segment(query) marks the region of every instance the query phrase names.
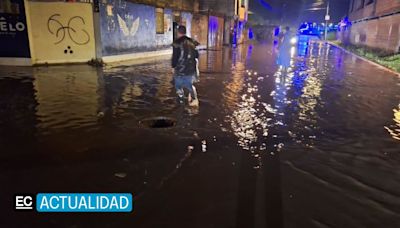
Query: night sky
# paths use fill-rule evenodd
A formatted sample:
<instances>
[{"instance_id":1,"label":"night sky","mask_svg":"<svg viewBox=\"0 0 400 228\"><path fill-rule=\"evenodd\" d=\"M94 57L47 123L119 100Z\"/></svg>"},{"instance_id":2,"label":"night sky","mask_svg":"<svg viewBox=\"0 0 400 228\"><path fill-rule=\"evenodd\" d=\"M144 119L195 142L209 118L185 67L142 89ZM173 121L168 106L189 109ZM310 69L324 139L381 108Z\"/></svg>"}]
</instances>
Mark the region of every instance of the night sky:
<instances>
[{"instance_id":1,"label":"night sky","mask_svg":"<svg viewBox=\"0 0 400 228\"><path fill-rule=\"evenodd\" d=\"M271 20L275 23L282 20L283 23L295 25L305 21L316 22L323 22L325 13L326 1L328 0L249 0L250 11L254 12L254 16L260 18ZM330 10L331 18L332 22L339 22L342 17L348 14L349 4L350 0L331 0L330 3L331 12Z\"/></svg>"}]
</instances>

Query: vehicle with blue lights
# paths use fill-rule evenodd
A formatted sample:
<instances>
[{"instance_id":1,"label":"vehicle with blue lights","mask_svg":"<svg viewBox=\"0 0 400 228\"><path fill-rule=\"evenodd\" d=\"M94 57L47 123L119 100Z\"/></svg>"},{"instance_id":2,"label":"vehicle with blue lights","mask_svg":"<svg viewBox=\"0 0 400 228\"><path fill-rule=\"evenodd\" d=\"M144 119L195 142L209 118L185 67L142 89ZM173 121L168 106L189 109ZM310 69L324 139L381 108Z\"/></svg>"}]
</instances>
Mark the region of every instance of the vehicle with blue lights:
<instances>
[{"instance_id":1,"label":"vehicle with blue lights","mask_svg":"<svg viewBox=\"0 0 400 228\"><path fill-rule=\"evenodd\" d=\"M327 31L330 32L334 32L338 31L339 27L338 25L332 23L328 24L322 23L318 23L304 22L306 23L302 23L299 27L298 32L299 35L313 36L321 38L324 35L326 26L327 26Z\"/></svg>"},{"instance_id":2,"label":"vehicle with blue lights","mask_svg":"<svg viewBox=\"0 0 400 228\"><path fill-rule=\"evenodd\" d=\"M306 23L301 24L298 30L298 34L301 35L306 35L315 36L319 37L321 34L321 30L320 26L316 23L310 23L304 22Z\"/></svg>"}]
</instances>

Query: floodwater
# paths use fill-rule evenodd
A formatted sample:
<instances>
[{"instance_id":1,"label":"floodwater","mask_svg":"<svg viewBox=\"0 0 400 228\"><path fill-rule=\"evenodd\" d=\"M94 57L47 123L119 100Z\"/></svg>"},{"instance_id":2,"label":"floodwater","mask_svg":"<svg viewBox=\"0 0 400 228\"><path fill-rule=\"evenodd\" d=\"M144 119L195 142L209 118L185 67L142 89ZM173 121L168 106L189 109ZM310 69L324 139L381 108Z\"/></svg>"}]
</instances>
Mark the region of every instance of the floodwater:
<instances>
[{"instance_id":1,"label":"floodwater","mask_svg":"<svg viewBox=\"0 0 400 228\"><path fill-rule=\"evenodd\" d=\"M2 67L0 71L0 174L2 202L1 211L5 218L0 223L1 227L85 227L249 227L400 227L400 79L394 75L331 46L321 43L313 43L293 51L291 68L286 72L275 65L276 53L274 47L266 44L243 45L237 48L202 53L200 62L201 80L197 86L200 98L200 108L192 108L178 104L174 93L169 58L159 59L139 64L127 63L99 68L82 65L26 68ZM81 214L77 215L17 213L12 211L12 196L19 192L133 192L135 200L135 212L131 214ZM138 122L151 117L168 117L176 120L175 127L163 129L147 129Z\"/></svg>"}]
</instances>

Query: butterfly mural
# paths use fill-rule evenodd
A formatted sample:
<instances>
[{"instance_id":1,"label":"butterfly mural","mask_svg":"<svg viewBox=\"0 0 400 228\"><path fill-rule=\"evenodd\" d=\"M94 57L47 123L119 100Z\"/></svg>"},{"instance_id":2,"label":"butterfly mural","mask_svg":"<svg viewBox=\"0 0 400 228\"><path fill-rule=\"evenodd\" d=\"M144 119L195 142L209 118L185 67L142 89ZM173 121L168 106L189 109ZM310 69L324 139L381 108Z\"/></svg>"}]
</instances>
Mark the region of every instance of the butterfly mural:
<instances>
[{"instance_id":1,"label":"butterfly mural","mask_svg":"<svg viewBox=\"0 0 400 228\"><path fill-rule=\"evenodd\" d=\"M126 22L119 16L121 15L117 15L119 26L121 30L125 37L126 36L135 36L139 28L140 22L140 18L138 17L132 24L130 28L128 26Z\"/></svg>"}]
</instances>

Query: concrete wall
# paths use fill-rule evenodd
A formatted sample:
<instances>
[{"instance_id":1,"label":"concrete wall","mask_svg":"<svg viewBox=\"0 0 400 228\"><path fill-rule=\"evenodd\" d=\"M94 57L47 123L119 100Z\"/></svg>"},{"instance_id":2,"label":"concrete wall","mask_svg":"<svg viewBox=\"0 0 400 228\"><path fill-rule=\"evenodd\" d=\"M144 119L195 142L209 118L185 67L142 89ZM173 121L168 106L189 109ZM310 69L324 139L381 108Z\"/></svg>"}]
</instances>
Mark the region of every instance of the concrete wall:
<instances>
[{"instance_id":1,"label":"concrete wall","mask_svg":"<svg viewBox=\"0 0 400 228\"><path fill-rule=\"evenodd\" d=\"M150 5L157 7L165 8L176 9L187 11L197 11L198 9L198 0L128 0L134 3L136 3Z\"/></svg>"},{"instance_id":2,"label":"concrete wall","mask_svg":"<svg viewBox=\"0 0 400 228\"><path fill-rule=\"evenodd\" d=\"M237 0L200 0L199 2L200 6L200 10L205 11L210 10L210 12L228 16L232 18L235 14L235 5Z\"/></svg>"},{"instance_id":3,"label":"concrete wall","mask_svg":"<svg viewBox=\"0 0 400 228\"><path fill-rule=\"evenodd\" d=\"M62 63L85 62L95 58L95 46L93 24L92 8L91 4L85 3L42 2L35 2L29 1L26 6L29 31L29 38L31 50L32 64L55 63Z\"/></svg>"},{"instance_id":4,"label":"concrete wall","mask_svg":"<svg viewBox=\"0 0 400 228\"><path fill-rule=\"evenodd\" d=\"M208 31L209 29L208 38L208 47L211 49L221 49L223 44L224 24L224 19L220 17L212 16L210 16L209 19L209 24Z\"/></svg>"},{"instance_id":5,"label":"concrete wall","mask_svg":"<svg viewBox=\"0 0 400 228\"><path fill-rule=\"evenodd\" d=\"M13 65L25 65L30 64L30 52L26 20L24 2L23 0L3 0L0 4L0 64Z\"/></svg>"},{"instance_id":6,"label":"concrete wall","mask_svg":"<svg viewBox=\"0 0 400 228\"><path fill-rule=\"evenodd\" d=\"M382 18L374 20L365 21L353 24L350 30L349 42L356 45L365 45L370 47L383 49L392 52L399 52L400 44L400 14Z\"/></svg>"},{"instance_id":7,"label":"concrete wall","mask_svg":"<svg viewBox=\"0 0 400 228\"><path fill-rule=\"evenodd\" d=\"M223 44L226 45L230 45L231 43L231 29L233 29L234 25L234 16L239 14L239 9L236 7L241 4L240 3L241 0L201 0L199 1L200 5L200 9L204 12L208 11L209 10L212 15L218 15L218 16L223 18L224 20Z\"/></svg>"},{"instance_id":8,"label":"concrete wall","mask_svg":"<svg viewBox=\"0 0 400 228\"><path fill-rule=\"evenodd\" d=\"M100 3L100 17L101 35L103 56L121 55L141 52L152 51L156 50L156 22L155 20L156 16L154 7L146 5L130 3L130 2L115 0L107 0L106 3Z\"/></svg>"},{"instance_id":9,"label":"concrete wall","mask_svg":"<svg viewBox=\"0 0 400 228\"><path fill-rule=\"evenodd\" d=\"M183 12L181 14L181 24L185 26L186 26L187 30L187 36L191 37L192 35L191 31L192 29L192 21L193 17L191 13Z\"/></svg>"},{"instance_id":10,"label":"concrete wall","mask_svg":"<svg viewBox=\"0 0 400 228\"><path fill-rule=\"evenodd\" d=\"M112 61L122 60L140 57L140 55L148 56L171 53L164 50L170 51L173 40L173 22L174 20L173 11L169 9L164 9L164 34L156 34L156 8L150 5L138 4L125 1L115 0L105 0L100 3L100 27L102 51L103 61L107 62ZM192 13L181 12L181 22L187 26L188 33L189 37L191 35Z\"/></svg>"},{"instance_id":11,"label":"concrete wall","mask_svg":"<svg viewBox=\"0 0 400 228\"><path fill-rule=\"evenodd\" d=\"M156 43L157 49L162 49L170 47L173 41L173 23L172 10L166 9L164 9L164 34L156 34Z\"/></svg>"},{"instance_id":12,"label":"concrete wall","mask_svg":"<svg viewBox=\"0 0 400 228\"><path fill-rule=\"evenodd\" d=\"M375 7L377 6L373 3L374 4L364 5L362 9L354 8L350 15L350 20L357 20L374 16L375 12ZM360 2L361 3L355 2L353 3L356 4L350 7L359 7L358 5L362 3Z\"/></svg>"},{"instance_id":13,"label":"concrete wall","mask_svg":"<svg viewBox=\"0 0 400 228\"><path fill-rule=\"evenodd\" d=\"M200 43L201 48L205 48L214 49L218 50L222 48L224 39L224 29L225 25L223 17L209 15L195 14L193 17L193 22L192 33L192 37Z\"/></svg>"},{"instance_id":14,"label":"concrete wall","mask_svg":"<svg viewBox=\"0 0 400 228\"><path fill-rule=\"evenodd\" d=\"M176 9L180 16L180 22L186 25L188 29L188 35L191 36L193 14L181 10L193 11L199 8L198 1L186 0L175 1L171 0L158 1L154 0L101 0L94 6L90 3L71 2L67 3L61 1L0 0L0 16L4 13L4 8L16 9L14 2L25 2L26 10L22 8L17 11L26 12L26 21L25 30L20 33L13 34L5 40L4 33L0 33L0 53L0 64L12 65L9 58L4 61L1 57L13 55L27 57L23 65L28 65L32 64L86 62L92 59L98 59L107 62L138 58L142 56L149 57L156 55L164 55L170 53L170 46L173 41L173 10L165 7L170 7ZM162 7L164 11L164 33L156 34L156 7ZM4 26L14 26L22 21L23 26L25 15L21 13L21 17L13 18L12 24L8 23L8 18L0 17L0 29L3 29L3 21L7 21ZM25 42L18 40L22 36L25 31ZM144 4L133 3L139 2Z\"/></svg>"},{"instance_id":15,"label":"concrete wall","mask_svg":"<svg viewBox=\"0 0 400 228\"><path fill-rule=\"evenodd\" d=\"M376 10L376 14L379 15L380 15L400 10L400 1L398 0L377 0Z\"/></svg>"},{"instance_id":16,"label":"concrete wall","mask_svg":"<svg viewBox=\"0 0 400 228\"><path fill-rule=\"evenodd\" d=\"M362 45L385 50L389 52L400 52L400 14L382 17L386 14L400 11L400 1L394 0L376 0L374 3L368 4L366 0L363 7L360 0L353 0L350 6L350 19L354 22L348 31L344 31L339 35L344 43L349 43L357 45ZM364 19L371 19L369 20L362 20Z\"/></svg>"},{"instance_id":17,"label":"concrete wall","mask_svg":"<svg viewBox=\"0 0 400 228\"><path fill-rule=\"evenodd\" d=\"M354 20L352 21L368 18L370 17L381 16L385 14L395 12L400 10L400 1L396 0L375 0L372 2L361 0L352 0L350 4L350 8L349 12L350 20Z\"/></svg>"},{"instance_id":18,"label":"concrete wall","mask_svg":"<svg viewBox=\"0 0 400 228\"><path fill-rule=\"evenodd\" d=\"M194 15L193 16L193 24L196 25L192 27L192 38L193 38L199 42L201 47L204 48L208 47L207 46L208 38L208 16L206 15L196 14Z\"/></svg>"}]
</instances>

